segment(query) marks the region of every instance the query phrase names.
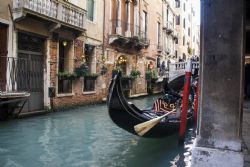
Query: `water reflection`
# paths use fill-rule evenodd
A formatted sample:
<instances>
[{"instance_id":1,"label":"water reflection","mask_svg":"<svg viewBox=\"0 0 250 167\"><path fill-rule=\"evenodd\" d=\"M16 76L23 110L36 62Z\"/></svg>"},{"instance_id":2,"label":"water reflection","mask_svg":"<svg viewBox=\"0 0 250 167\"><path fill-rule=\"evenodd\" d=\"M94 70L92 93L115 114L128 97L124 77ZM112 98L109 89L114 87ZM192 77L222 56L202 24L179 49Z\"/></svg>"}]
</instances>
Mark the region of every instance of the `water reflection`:
<instances>
[{"instance_id":1,"label":"water reflection","mask_svg":"<svg viewBox=\"0 0 250 167\"><path fill-rule=\"evenodd\" d=\"M178 135L176 134L165 138L157 139L147 139L134 136L119 128L112 122L108 115L107 109L105 104L76 108L66 112L62 112L36 117L0 123L0 166L7 167L11 166L24 167L34 166L38 167L42 166L63 167L79 166L84 167L141 167L186 166L190 161L190 152L192 143L194 138L193 129L189 129L188 136L183 147L177 147ZM151 107L152 101L158 97L152 96L145 98L141 98L132 100L138 107Z\"/></svg>"}]
</instances>

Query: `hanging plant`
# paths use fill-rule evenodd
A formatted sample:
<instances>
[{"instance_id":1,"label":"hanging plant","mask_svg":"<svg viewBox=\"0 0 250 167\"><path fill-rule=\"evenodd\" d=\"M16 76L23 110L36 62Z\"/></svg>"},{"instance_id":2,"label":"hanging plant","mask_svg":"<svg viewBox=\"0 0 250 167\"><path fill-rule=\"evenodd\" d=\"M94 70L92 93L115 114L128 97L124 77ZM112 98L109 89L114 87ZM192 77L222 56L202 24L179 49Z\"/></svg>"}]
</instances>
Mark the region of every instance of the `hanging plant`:
<instances>
[{"instance_id":1,"label":"hanging plant","mask_svg":"<svg viewBox=\"0 0 250 167\"><path fill-rule=\"evenodd\" d=\"M121 79L124 80L130 80L134 79L132 76L128 75L124 75L124 77L123 75Z\"/></svg>"},{"instance_id":2,"label":"hanging plant","mask_svg":"<svg viewBox=\"0 0 250 167\"><path fill-rule=\"evenodd\" d=\"M77 67L75 68L75 72L78 78L79 77L84 76L88 74L89 73L89 69L87 65L85 63L83 64L79 67Z\"/></svg>"},{"instance_id":3,"label":"hanging plant","mask_svg":"<svg viewBox=\"0 0 250 167\"><path fill-rule=\"evenodd\" d=\"M63 72L59 72L57 75L59 80L73 80L77 78L77 75L75 73Z\"/></svg>"},{"instance_id":4,"label":"hanging plant","mask_svg":"<svg viewBox=\"0 0 250 167\"><path fill-rule=\"evenodd\" d=\"M93 74L88 74L84 75L84 79L98 79L96 78L100 75L96 73L91 73Z\"/></svg>"}]
</instances>

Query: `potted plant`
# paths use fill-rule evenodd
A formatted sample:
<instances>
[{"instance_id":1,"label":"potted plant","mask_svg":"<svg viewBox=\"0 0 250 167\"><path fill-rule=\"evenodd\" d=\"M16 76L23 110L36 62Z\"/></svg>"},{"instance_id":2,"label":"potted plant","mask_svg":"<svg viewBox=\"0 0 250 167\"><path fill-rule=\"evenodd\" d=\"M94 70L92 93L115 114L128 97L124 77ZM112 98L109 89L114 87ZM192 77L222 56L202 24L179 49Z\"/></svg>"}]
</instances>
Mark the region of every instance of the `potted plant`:
<instances>
[{"instance_id":1,"label":"potted plant","mask_svg":"<svg viewBox=\"0 0 250 167\"><path fill-rule=\"evenodd\" d=\"M141 72L138 70L132 70L130 74L130 76L134 79L138 78L139 76L140 78Z\"/></svg>"},{"instance_id":2,"label":"potted plant","mask_svg":"<svg viewBox=\"0 0 250 167\"><path fill-rule=\"evenodd\" d=\"M158 75L156 70L147 70L145 76L145 77L147 81L147 91L150 95L151 94L153 93L153 89L155 85L154 83L158 80Z\"/></svg>"},{"instance_id":3,"label":"potted plant","mask_svg":"<svg viewBox=\"0 0 250 167\"><path fill-rule=\"evenodd\" d=\"M83 76L84 78L85 79L89 79L96 80L99 75L100 74L95 73L91 73L91 74L88 73Z\"/></svg>"},{"instance_id":4,"label":"potted plant","mask_svg":"<svg viewBox=\"0 0 250 167\"><path fill-rule=\"evenodd\" d=\"M80 66L75 68L75 73L77 76L78 77L84 76L88 74L89 73L89 69L87 65L87 64L84 63Z\"/></svg>"}]
</instances>

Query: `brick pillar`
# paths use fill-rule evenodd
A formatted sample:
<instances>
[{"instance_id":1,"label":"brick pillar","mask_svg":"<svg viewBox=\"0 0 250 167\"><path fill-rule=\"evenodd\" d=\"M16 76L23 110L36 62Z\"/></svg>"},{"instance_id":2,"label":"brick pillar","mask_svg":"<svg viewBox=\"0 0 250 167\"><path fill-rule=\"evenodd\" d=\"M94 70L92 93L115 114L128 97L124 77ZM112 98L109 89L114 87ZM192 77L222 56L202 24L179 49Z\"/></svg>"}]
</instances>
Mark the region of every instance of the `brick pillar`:
<instances>
[{"instance_id":1,"label":"brick pillar","mask_svg":"<svg viewBox=\"0 0 250 167\"><path fill-rule=\"evenodd\" d=\"M192 154L192 167L211 167L209 166L218 167L224 166L231 167L238 167L243 166L243 156L241 152L241 128L242 106L242 80L243 72L243 46L244 36L243 38L244 28L243 15L244 9L243 0L225 0L215 1L201 0L202 17L201 18L201 43L200 90L199 109L198 134Z\"/></svg>"},{"instance_id":2,"label":"brick pillar","mask_svg":"<svg viewBox=\"0 0 250 167\"><path fill-rule=\"evenodd\" d=\"M77 38L74 42L74 52L76 60L74 66L74 70L76 66L77 67L78 67L83 63L82 59L83 53L84 55L83 50L83 41L78 39ZM73 91L76 97L78 97L79 100L82 94L82 79L80 78L81 79L76 79L74 82Z\"/></svg>"},{"instance_id":3,"label":"brick pillar","mask_svg":"<svg viewBox=\"0 0 250 167\"><path fill-rule=\"evenodd\" d=\"M81 40L76 39L74 43L74 49L75 57L77 61L75 63L75 67L79 67L82 63L82 57L84 53L83 52L83 41Z\"/></svg>"},{"instance_id":4,"label":"brick pillar","mask_svg":"<svg viewBox=\"0 0 250 167\"><path fill-rule=\"evenodd\" d=\"M50 48L50 86L57 88L55 87L57 87L56 82L57 78L57 74L58 60L57 56L58 48L58 42L51 40L50 43L49 47L50 46L49 50Z\"/></svg>"}]
</instances>

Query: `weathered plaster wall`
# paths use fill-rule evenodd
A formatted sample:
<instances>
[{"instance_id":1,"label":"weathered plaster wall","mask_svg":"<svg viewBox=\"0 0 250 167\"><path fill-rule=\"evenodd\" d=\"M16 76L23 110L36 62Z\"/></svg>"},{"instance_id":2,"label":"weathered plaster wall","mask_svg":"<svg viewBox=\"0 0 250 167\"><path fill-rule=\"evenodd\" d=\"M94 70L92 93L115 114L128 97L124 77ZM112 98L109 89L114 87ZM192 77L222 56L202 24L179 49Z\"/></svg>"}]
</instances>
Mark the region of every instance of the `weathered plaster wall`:
<instances>
[{"instance_id":1,"label":"weathered plaster wall","mask_svg":"<svg viewBox=\"0 0 250 167\"><path fill-rule=\"evenodd\" d=\"M8 6L9 3L10 5L11 1L12 0L0 0L0 5L1 3L0 8L0 18L6 20L11 21L10 12Z\"/></svg>"}]
</instances>

